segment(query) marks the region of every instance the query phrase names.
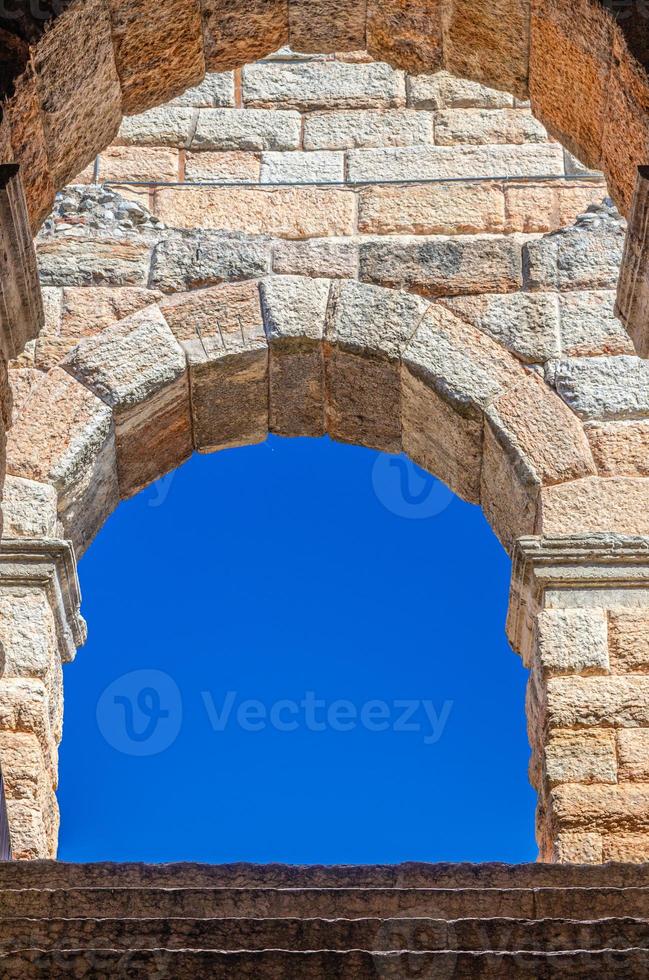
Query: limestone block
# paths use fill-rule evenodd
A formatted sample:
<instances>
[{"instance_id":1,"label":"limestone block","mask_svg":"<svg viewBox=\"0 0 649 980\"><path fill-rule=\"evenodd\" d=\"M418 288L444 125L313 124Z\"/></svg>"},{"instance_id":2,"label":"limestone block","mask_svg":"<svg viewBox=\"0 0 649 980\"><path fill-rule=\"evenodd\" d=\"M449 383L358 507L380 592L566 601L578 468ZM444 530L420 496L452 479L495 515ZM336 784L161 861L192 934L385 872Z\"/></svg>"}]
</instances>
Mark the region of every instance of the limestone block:
<instances>
[{"instance_id":1,"label":"limestone block","mask_svg":"<svg viewBox=\"0 0 649 980\"><path fill-rule=\"evenodd\" d=\"M541 493L541 505L537 533L552 535L609 532L634 535L649 535L649 479L621 477L604 478L596 477L587 477L561 485L544 488Z\"/></svg>"},{"instance_id":2,"label":"limestone block","mask_svg":"<svg viewBox=\"0 0 649 980\"><path fill-rule=\"evenodd\" d=\"M606 103L612 47L612 16L603 6L580 0L567 7L558 0L532 0L530 73L529 86L534 113L565 146L589 167L598 167L601 157L603 119ZM578 22L580 31L574 30Z\"/></svg>"},{"instance_id":3,"label":"limestone block","mask_svg":"<svg viewBox=\"0 0 649 980\"><path fill-rule=\"evenodd\" d=\"M583 427L561 400L547 387L542 378L534 374L496 398L487 409L488 424L493 430L499 443L512 458L521 460L532 470L536 482L543 484L559 483L596 473L595 466Z\"/></svg>"},{"instance_id":4,"label":"limestone block","mask_svg":"<svg viewBox=\"0 0 649 980\"><path fill-rule=\"evenodd\" d=\"M150 306L128 317L96 336L87 338L69 354L64 363L67 371L114 410L118 480L121 497L129 496L181 463L191 454L192 442L188 381L185 355L157 306Z\"/></svg>"},{"instance_id":5,"label":"limestone block","mask_svg":"<svg viewBox=\"0 0 649 980\"><path fill-rule=\"evenodd\" d=\"M229 283L172 295L161 302L160 309L178 343L190 342L210 348L214 340L225 341L232 336L235 343L246 337L263 337L264 333L257 282L252 281Z\"/></svg>"},{"instance_id":6,"label":"limestone block","mask_svg":"<svg viewBox=\"0 0 649 980\"><path fill-rule=\"evenodd\" d=\"M615 676L559 677L549 678L547 682L547 723L550 728L570 728L587 726L610 727L645 727L649 722L649 677L640 675L630 676Z\"/></svg>"},{"instance_id":7,"label":"limestone block","mask_svg":"<svg viewBox=\"0 0 649 980\"><path fill-rule=\"evenodd\" d=\"M16 860L32 860L42 858L54 858L56 854L56 848L48 841L44 825L43 816L40 809L23 800L16 800L8 799L7 804L7 814L12 843L12 857Z\"/></svg>"},{"instance_id":8,"label":"limestone block","mask_svg":"<svg viewBox=\"0 0 649 980\"><path fill-rule=\"evenodd\" d=\"M406 239L394 241L370 241L361 243L359 249L359 278L364 281L413 291L431 297L464 293L511 292L519 290L521 282L521 258L520 245L510 238L475 237L457 238Z\"/></svg>"},{"instance_id":9,"label":"limestone block","mask_svg":"<svg viewBox=\"0 0 649 980\"><path fill-rule=\"evenodd\" d=\"M645 477L649 476L649 420L641 421L603 423L586 423L585 429L599 473L603 476L636 476Z\"/></svg>"},{"instance_id":10,"label":"limestone block","mask_svg":"<svg viewBox=\"0 0 649 980\"><path fill-rule=\"evenodd\" d=\"M621 29L617 24L613 29L612 63L608 78L606 115L603 120L603 132L601 165L606 172L611 195L624 214L629 213L636 181L636 167L647 162L649 151L649 86L646 70L630 52Z\"/></svg>"},{"instance_id":11,"label":"limestone block","mask_svg":"<svg viewBox=\"0 0 649 980\"><path fill-rule=\"evenodd\" d=\"M401 449L400 356L426 311L428 304L419 297L349 281L341 284L332 300L326 333L327 351L325 362L328 405L327 410L328 433L340 441L355 442L390 452L397 452Z\"/></svg>"},{"instance_id":12,"label":"limestone block","mask_svg":"<svg viewBox=\"0 0 649 980\"><path fill-rule=\"evenodd\" d=\"M503 89L522 99L527 99L530 43L530 0L495 0L487 4L477 4L471 0L453 0L446 27L444 42L444 66L456 74Z\"/></svg>"},{"instance_id":13,"label":"limestone block","mask_svg":"<svg viewBox=\"0 0 649 980\"><path fill-rule=\"evenodd\" d=\"M537 649L538 661L542 670L546 674L602 673L608 671L609 667L607 621L604 611L596 608L544 609L537 618Z\"/></svg>"},{"instance_id":14,"label":"limestone block","mask_svg":"<svg viewBox=\"0 0 649 980\"><path fill-rule=\"evenodd\" d=\"M42 379L42 373L32 368L22 368L9 371L9 380L11 387L12 400L13 404L12 417L12 426L16 422L34 387Z\"/></svg>"},{"instance_id":15,"label":"limestone block","mask_svg":"<svg viewBox=\"0 0 649 980\"><path fill-rule=\"evenodd\" d=\"M573 226L527 243L524 247L527 268L526 289L553 290L612 289L616 286L624 243L624 226L615 213L603 206L598 208L591 207L587 213L581 216Z\"/></svg>"},{"instance_id":16,"label":"limestone block","mask_svg":"<svg viewBox=\"0 0 649 980\"><path fill-rule=\"evenodd\" d=\"M637 419L649 416L649 362L635 356L621 355L616 356L573 358L550 363L547 370L548 379L561 397L578 416L589 420L610 420Z\"/></svg>"},{"instance_id":17,"label":"limestone block","mask_svg":"<svg viewBox=\"0 0 649 980\"><path fill-rule=\"evenodd\" d=\"M43 116L38 88L32 67L30 64L16 82L14 94L3 104L3 114L7 121L10 131L11 155L5 159L12 158L19 164L32 231L36 231L51 209L55 193L54 182L46 149Z\"/></svg>"},{"instance_id":18,"label":"limestone block","mask_svg":"<svg viewBox=\"0 0 649 980\"><path fill-rule=\"evenodd\" d=\"M602 834L590 832L569 832L557 834L553 852L544 859L557 861L563 863L590 864L597 864L610 859L604 857L603 838Z\"/></svg>"},{"instance_id":19,"label":"limestone block","mask_svg":"<svg viewBox=\"0 0 649 980\"><path fill-rule=\"evenodd\" d=\"M596 784L591 785L569 784L558 786L551 791L551 802L554 818L561 827L577 829L581 828L608 833L632 831L645 832L649 829L649 786L630 782L617 785L608 785Z\"/></svg>"},{"instance_id":20,"label":"limestone block","mask_svg":"<svg viewBox=\"0 0 649 980\"><path fill-rule=\"evenodd\" d=\"M255 238L241 234L211 231L174 234L155 246L151 263L150 286L163 292L183 291L233 280L240 280L263 276L269 271L270 255L269 243L264 238Z\"/></svg>"},{"instance_id":21,"label":"limestone block","mask_svg":"<svg viewBox=\"0 0 649 980\"><path fill-rule=\"evenodd\" d=\"M103 0L90 0L82 5L73 5L64 10L34 48L33 63L43 114L43 126L49 163L56 186L62 186L82 170L95 156L98 150L111 143L119 127L122 111L122 93L116 68L108 9Z\"/></svg>"},{"instance_id":22,"label":"limestone block","mask_svg":"<svg viewBox=\"0 0 649 980\"><path fill-rule=\"evenodd\" d=\"M149 110L132 117L125 117L122 121L115 143L119 145L128 145L182 148L188 146L197 118L197 111L190 108L164 106Z\"/></svg>"},{"instance_id":23,"label":"limestone block","mask_svg":"<svg viewBox=\"0 0 649 980\"><path fill-rule=\"evenodd\" d=\"M278 112L269 110L237 109L214 109L199 111L197 118L196 129L191 141L191 148L195 150L215 150L276 151L297 150L300 144L301 118L298 112Z\"/></svg>"},{"instance_id":24,"label":"limestone block","mask_svg":"<svg viewBox=\"0 0 649 980\"><path fill-rule=\"evenodd\" d=\"M509 350L525 363L543 363L556 355L559 348L559 320L557 299L555 294L538 293L534 294L519 292L507 294L489 294L443 298L439 302L460 318L468 322Z\"/></svg>"},{"instance_id":25,"label":"limestone block","mask_svg":"<svg viewBox=\"0 0 649 980\"><path fill-rule=\"evenodd\" d=\"M444 6L440 0L421 0L417 5L404 0L367 0L367 19L366 30L367 50L372 57L386 61L398 67L415 73L434 70L442 66L442 31Z\"/></svg>"},{"instance_id":26,"label":"limestone block","mask_svg":"<svg viewBox=\"0 0 649 980\"><path fill-rule=\"evenodd\" d=\"M243 97L245 106L282 109L313 110L329 108L393 108L405 105L405 81L402 73L394 70L386 64L377 63L363 64L347 64L337 61L315 62L311 63L274 65L270 64L248 65L243 69Z\"/></svg>"},{"instance_id":27,"label":"limestone block","mask_svg":"<svg viewBox=\"0 0 649 980\"><path fill-rule=\"evenodd\" d=\"M116 64L122 88L124 113L133 114L154 105L166 102L200 80L205 72L199 0L166 0L163 5L153 7L142 0L107 0L111 21Z\"/></svg>"},{"instance_id":28,"label":"limestone block","mask_svg":"<svg viewBox=\"0 0 649 980\"><path fill-rule=\"evenodd\" d=\"M190 182L210 180L235 183L246 182L258 183L260 174L260 162L257 154L241 151L229 151L221 152L203 151L201 152L187 152L185 160L185 180Z\"/></svg>"},{"instance_id":29,"label":"limestone block","mask_svg":"<svg viewBox=\"0 0 649 980\"><path fill-rule=\"evenodd\" d=\"M18 678L3 678L0 682L0 731L12 731L35 735L39 742L49 778L52 784L56 786L57 770L57 747L51 726L49 712L49 701L46 689L43 683L38 679L22 677Z\"/></svg>"},{"instance_id":30,"label":"limestone block","mask_svg":"<svg viewBox=\"0 0 649 980\"><path fill-rule=\"evenodd\" d=\"M340 51L364 50L366 46L365 32L366 10L366 0L289 0L289 44L293 50L308 53L326 53Z\"/></svg>"},{"instance_id":31,"label":"limestone block","mask_svg":"<svg viewBox=\"0 0 649 980\"><path fill-rule=\"evenodd\" d=\"M552 733L545 749L545 772L551 787L563 783L586 783L613 784L617 782L618 771L615 738L615 733L611 730L577 731L564 731L560 730Z\"/></svg>"},{"instance_id":32,"label":"limestone block","mask_svg":"<svg viewBox=\"0 0 649 980\"><path fill-rule=\"evenodd\" d=\"M602 861L607 862L649 862L649 834L630 834L607 834L603 839L603 852Z\"/></svg>"},{"instance_id":33,"label":"limestone block","mask_svg":"<svg viewBox=\"0 0 649 980\"><path fill-rule=\"evenodd\" d=\"M616 673L649 673L649 612L641 609L632 612L612 611L609 615L609 627L611 670Z\"/></svg>"},{"instance_id":34,"label":"limestone block","mask_svg":"<svg viewBox=\"0 0 649 980\"><path fill-rule=\"evenodd\" d=\"M403 366L401 371L402 435L403 451L419 466L441 480L463 499L477 504L480 499L480 474L482 458L482 426L480 422L461 415L442 399L430 385Z\"/></svg>"},{"instance_id":35,"label":"limestone block","mask_svg":"<svg viewBox=\"0 0 649 980\"><path fill-rule=\"evenodd\" d=\"M314 112L307 115L304 121L304 150L337 150L362 147L406 146L427 145L433 143L433 113L403 109L336 111Z\"/></svg>"},{"instance_id":36,"label":"limestone block","mask_svg":"<svg viewBox=\"0 0 649 980\"><path fill-rule=\"evenodd\" d=\"M111 146L104 150L99 159L99 181L177 181L179 176L178 151L170 148L158 147Z\"/></svg>"},{"instance_id":37,"label":"limestone block","mask_svg":"<svg viewBox=\"0 0 649 980\"><path fill-rule=\"evenodd\" d=\"M273 276L259 284L266 334L269 344L269 431L288 436L321 436L325 431L324 365L322 345L327 308L331 285L330 280L295 276Z\"/></svg>"},{"instance_id":38,"label":"limestone block","mask_svg":"<svg viewBox=\"0 0 649 980\"><path fill-rule=\"evenodd\" d=\"M622 729L617 732L617 747L619 759L619 768L620 780L649 782L649 729Z\"/></svg>"},{"instance_id":39,"label":"limestone block","mask_svg":"<svg viewBox=\"0 0 649 980\"><path fill-rule=\"evenodd\" d=\"M67 238L42 239L37 245L37 255L41 281L44 285L79 286L101 285L112 286L146 286L150 257L150 247L148 243L138 240L122 240L81 237L77 239Z\"/></svg>"},{"instance_id":40,"label":"limestone block","mask_svg":"<svg viewBox=\"0 0 649 980\"><path fill-rule=\"evenodd\" d=\"M355 149L348 151L348 176L350 181L371 181L453 179L472 177L498 177L535 176L541 173L563 175L563 157L561 147L557 144L548 143L539 145L529 144L514 146L425 146Z\"/></svg>"},{"instance_id":41,"label":"limestone block","mask_svg":"<svg viewBox=\"0 0 649 980\"><path fill-rule=\"evenodd\" d=\"M486 87L475 81L459 77L446 71L439 71L433 74L410 75L407 79L408 105L421 109L470 108L495 109L514 107L514 97L507 92Z\"/></svg>"},{"instance_id":42,"label":"limestone block","mask_svg":"<svg viewBox=\"0 0 649 980\"><path fill-rule=\"evenodd\" d=\"M201 0L203 33L206 65L208 71L223 71L256 61L275 51L288 43L288 4L284 0L208 0Z\"/></svg>"},{"instance_id":43,"label":"limestone block","mask_svg":"<svg viewBox=\"0 0 649 980\"><path fill-rule=\"evenodd\" d=\"M439 145L472 144L508 144L543 143L548 141L547 134L542 126L531 114L524 110L510 108L502 109L444 109L435 113L435 143Z\"/></svg>"},{"instance_id":44,"label":"limestone block","mask_svg":"<svg viewBox=\"0 0 649 980\"><path fill-rule=\"evenodd\" d=\"M635 353L631 339L614 313L615 294L613 290L579 290L560 294L559 301L561 324L561 342L564 355L570 357L579 357L583 355L614 355Z\"/></svg>"},{"instance_id":45,"label":"limestone block","mask_svg":"<svg viewBox=\"0 0 649 980\"><path fill-rule=\"evenodd\" d=\"M7 800L8 818L15 858L25 857L29 850L31 857L51 857L55 855L58 827L58 810L51 780L48 775L38 739L33 734L14 732L0 732L0 761ZM13 819L16 815L10 804L16 802L21 808L35 815L33 820L17 821ZM38 824L40 833L33 834L33 823Z\"/></svg>"},{"instance_id":46,"label":"limestone block","mask_svg":"<svg viewBox=\"0 0 649 980\"><path fill-rule=\"evenodd\" d=\"M325 151L311 151L307 152L266 152L261 155L261 183L301 183L342 182L344 178L344 156L343 152Z\"/></svg>"},{"instance_id":47,"label":"limestone block","mask_svg":"<svg viewBox=\"0 0 649 980\"><path fill-rule=\"evenodd\" d=\"M376 186L361 188L359 195L358 227L360 232L373 235L400 234L412 235L497 233L505 230L504 194L499 186L485 182L480 184L462 184L448 183L396 186Z\"/></svg>"},{"instance_id":48,"label":"limestone block","mask_svg":"<svg viewBox=\"0 0 649 980\"><path fill-rule=\"evenodd\" d=\"M267 234L281 238L298 239L330 235L352 235L355 205L353 193L345 190L299 188L280 188L272 190L258 190L250 188L200 188L192 189L159 188L156 192L156 213L165 223L174 227L192 229L196 228L215 229L253 234Z\"/></svg>"},{"instance_id":49,"label":"limestone block","mask_svg":"<svg viewBox=\"0 0 649 980\"><path fill-rule=\"evenodd\" d=\"M55 368L40 381L12 429L8 444L7 463L8 473L42 483L50 483L56 488L59 498L59 515L63 524L65 536L72 539L78 554L85 549L119 500L112 411L90 391L61 369Z\"/></svg>"},{"instance_id":50,"label":"limestone block","mask_svg":"<svg viewBox=\"0 0 649 980\"><path fill-rule=\"evenodd\" d=\"M5 478L2 501L2 508L4 520L3 533L10 537L48 537L52 538L57 537L58 526L57 503L57 493L52 485L9 475Z\"/></svg>"},{"instance_id":51,"label":"limestone block","mask_svg":"<svg viewBox=\"0 0 649 980\"><path fill-rule=\"evenodd\" d=\"M428 384L462 415L481 421L483 411L494 398L526 377L524 368L505 350L474 327L461 320L439 304L432 304L406 347L403 356L404 363L412 373Z\"/></svg>"},{"instance_id":52,"label":"limestone block","mask_svg":"<svg viewBox=\"0 0 649 980\"><path fill-rule=\"evenodd\" d=\"M597 182L590 182L582 186L555 181L551 183L541 182L537 184L527 181L518 185L509 183L505 188L505 193L508 222L508 229L515 232L534 233L551 232L566 225L571 225L591 205L598 205L606 194L606 186Z\"/></svg>"},{"instance_id":53,"label":"limestone block","mask_svg":"<svg viewBox=\"0 0 649 980\"><path fill-rule=\"evenodd\" d=\"M235 106L234 73L230 72L208 73L200 84L190 88L169 103L172 107L221 108L230 108Z\"/></svg>"},{"instance_id":54,"label":"limestone block","mask_svg":"<svg viewBox=\"0 0 649 980\"><path fill-rule=\"evenodd\" d=\"M481 506L485 517L506 551L511 554L516 542L521 536L533 533L536 520L539 490L538 479L524 457L509 454L500 443L493 429L485 424L483 434L483 451L480 492Z\"/></svg>"},{"instance_id":55,"label":"limestone block","mask_svg":"<svg viewBox=\"0 0 649 980\"><path fill-rule=\"evenodd\" d=\"M68 337L75 340L98 333L118 320L120 320L157 301L162 295L160 291L139 287L121 287L95 286L90 289L82 287L70 286L62 290L59 332L62 337Z\"/></svg>"},{"instance_id":56,"label":"limestone block","mask_svg":"<svg viewBox=\"0 0 649 980\"><path fill-rule=\"evenodd\" d=\"M292 275L337 278L356 278L358 269L358 246L354 241L347 238L322 238L303 241L278 241L273 244L272 264L274 272L280 275Z\"/></svg>"}]
</instances>

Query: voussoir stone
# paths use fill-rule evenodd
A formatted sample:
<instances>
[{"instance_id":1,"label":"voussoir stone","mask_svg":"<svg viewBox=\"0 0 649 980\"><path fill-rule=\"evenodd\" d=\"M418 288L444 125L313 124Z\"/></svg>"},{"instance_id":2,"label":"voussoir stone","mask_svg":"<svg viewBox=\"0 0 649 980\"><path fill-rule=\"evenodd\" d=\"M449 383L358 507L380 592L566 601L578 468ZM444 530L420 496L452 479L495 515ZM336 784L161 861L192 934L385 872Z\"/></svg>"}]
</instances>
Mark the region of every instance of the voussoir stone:
<instances>
[{"instance_id":1,"label":"voussoir stone","mask_svg":"<svg viewBox=\"0 0 649 980\"><path fill-rule=\"evenodd\" d=\"M258 286L255 280L236 283L226 283L186 292L179 292L166 297L160 302L160 309L176 339L187 350L196 346L207 348L216 340L225 342L231 336L235 342L246 336L263 336L263 326L260 307Z\"/></svg>"},{"instance_id":2,"label":"voussoir stone","mask_svg":"<svg viewBox=\"0 0 649 980\"><path fill-rule=\"evenodd\" d=\"M269 343L269 430L283 435L319 436L325 433L324 363L322 344L331 285L330 279L293 276L273 276L259 284L266 332Z\"/></svg>"},{"instance_id":3,"label":"voussoir stone","mask_svg":"<svg viewBox=\"0 0 649 980\"><path fill-rule=\"evenodd\" d=\"M202 18L202 29L207 70L221 71L236 68L264 57L288 43L288 6L285 0L230 0L201 0Z\"/></svg>"},{"instance_id":4,"label":"voussoir stone","mask_svg":"<svg viewBox=\"0 0 649 980\"><path fill-rule=\"evenodd\" d=\"M556 356L559 350L559 314L556 293L519 293L489 294L443 298L440 302L462 319L466 320L501 344L526 363L543 363Z\"/></svg>"},{"instance_id":5,"label":"voussoir stone","mask_svg":"<svg viewBox=\"0 0 649 980\"><path fill-rule=\"evenodd\" d=\"M129 496L181 463L190 455L192 446L187 369L185 355L157 306L150 306L110 327L99 335L87 338L72 351L64 361L65 369L114 410L119 487L122 496Z\"/></svg>"},{"instance_id":6,"label":"voussoir stone","mask_svg":"<svg viewBox=\"0 0 649 980\"><path fill-rule=\"evenodd\" d=\"M610 420L641 419L649 416L649 362L635 356L621 355L615 356L573 358L549 363L547 370L548 381L572 410L584 420Z\"/></svg>"}]
</instances>

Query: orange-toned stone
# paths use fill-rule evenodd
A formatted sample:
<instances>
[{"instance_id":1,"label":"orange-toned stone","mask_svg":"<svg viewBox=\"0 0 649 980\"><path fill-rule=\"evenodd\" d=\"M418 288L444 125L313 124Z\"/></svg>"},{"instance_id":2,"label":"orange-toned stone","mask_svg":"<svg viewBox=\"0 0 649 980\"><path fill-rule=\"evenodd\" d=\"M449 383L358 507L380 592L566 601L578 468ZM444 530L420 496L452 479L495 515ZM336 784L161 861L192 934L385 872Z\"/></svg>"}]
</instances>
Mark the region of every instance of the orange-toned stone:
<instances>
[{"instance_id":1,"label":"orange-toned stone","mask_svg":"<svg viewBox=\"0 0 649 980\"><path fill-rule=\"evenodd\" d=\"M447 69L456 74L511 93L521 99L527 99L530 43L530 0L494 0L478 3L474 0L453 0L447 28L444 39L444 62Z\"/></svg>"},{"instance_id":2,"label":"orange-toned stone","mask_svg":"<svg viewBox=\"0 0 649 980\"><path fill-rule=\"evenodd\" d=\"M646 72L630 54L620 30L616 28L613 41L613 58L608 87L608 101L604 128L602 164L606 171L611 195L623 214L629 214L636 178L637 167L649 162L649 80Z\"/></svg>"},{"instance_id":3,"label":"orange-toned stone","mask_svg":"<svg viewBox=\"0 0 649 980\"><path fill-rule=\"evenodd\" d=\"M416 73L425 71L432 72L442 68L442 32L444 0L424 0L416 4L406 0L367 0L367 50L376 59L388 62L395 67Z\"/></svg>"},{"instance_id":4,"label":"orange-toned stone","mask_svg":"<svg viewBox=\"0 0 649 980\"><path fill-rule=\"evenodd\" d=\"M12 158L21 165L21 178L23 183L32 230L36 231L51 209L55 193L54 180L51 172L46 149L42 112L33 70L29 67L17 82L15 92L4 106L4 114L10 130Z\"/></svg>"},{"instance_id":5,"label":"orange-toned stone","mask_svg":"<svg viewBox=\"0 0 649 980\"><path fill-rule=\"evenodd\" d=\"M206 66L207 71L224 71L253 62L288 44L288 0L201 0L203 32Z\"/></svg>"},{"instance_id":6,"label":"orange-toned stone","mask_svg":"<svg viewBox=\"0 0 649 980\"><path fill-rule=\"evenodd\" d=\"M365 26L366 18L366 0L289 0L289 44L293 50L306 53L326 53L339 51L350 51L364 49L366 45Z\"/></svg>"},{"instance_id":7,"label":"orange-toned stone","mask_svg":"<svg viewBox=\"0 0 649 980\"><path fill-rule=\"evenodd\" d=\"M551 535L562 535L609 532L633 535L649 535L649 478L612 477L607 479L598 477L587 477L567 483L544 488L541 493L541 504L536 533Z\"/></svg>"}]
</instances>

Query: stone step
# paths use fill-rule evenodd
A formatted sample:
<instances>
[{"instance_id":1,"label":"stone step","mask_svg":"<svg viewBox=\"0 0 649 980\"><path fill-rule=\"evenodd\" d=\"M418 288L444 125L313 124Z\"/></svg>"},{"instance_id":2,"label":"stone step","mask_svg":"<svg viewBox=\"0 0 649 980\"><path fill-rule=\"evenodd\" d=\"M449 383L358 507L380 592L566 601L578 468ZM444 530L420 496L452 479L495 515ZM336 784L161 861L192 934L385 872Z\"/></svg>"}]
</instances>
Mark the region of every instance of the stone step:
<instances>
[{"instance_id":1,"label":"stone step","mask_svg":"<svg viewBox=\"0 0 649 980\"><path fill-rule=\"evenodd\" d=\"M649 864L566 865L537 863L516 865L497 863L476 864L428 863L411 862L395 865L353 866L295 866L279 864L260 865L243 863L216 865L197 863L145 864L108 862L77 864L44 860L0 863L0 888L121 886L178 887L354 887L526 888L571 886L600 887L649 886Z\"/></svg>"},{"instance_id":2,"label":"stone step","mask_svg":"<svg viewBox=\"0 0 649 980\"><path fill-rule=\"evenodd\" d=\"M90 948L120 950L152 949L247 950L285 949L299 951L326 949L342 951L358 950L373 951L409 950L416 951L560 951L641 948L649 947L649 924L646 920L629 918L605 919L584 922L562 919L527 920L507 918L446 920L425 918L360 919L236 918L204 919L198 918L127 918L117 919L77 918L39 919L0 919L0 952L33 947L64 950Z\"/></svg>"},{"instance_id":3,"label":"stone step","mask_svg":"<svg viewBox=\"0 0 649 980\"><path fill-rule=\"evenodd\" d=\"M649 918L649 888L540 888L534 889L416 888L133 888L6 889L0 893L0 906L4 917L132 917L143 918L168 917L215 918L232 917L369 918L418 917L447 919L504 917L592 919L618 917Z\"/></svg>"},{"instance_id":4,"label":"stone step","mask_svg":"<svg viewBox=\"0 0 649 980\"><path fill-rule=\"evenodd\" d=\"M649 951L642 949L583 951L555 953L515 952L511 953L442 951L420 953L408 951L390 953L355 951L344 952L327 950L304 952L273 950L245 952L166 950L127 951L88 949L69 951L54 950L46 951L31 948L0 956L0 973L4 980L27 980L31 978L110 977L148 978L156 976L168 976L180 980L208 977L214 980L288 980L323 980L378 980L403 980L407 977L462 978L489 977L500 978L575 978L614 977L624 980L646 979L649 969Z\"/></svg>"}]
</instances>

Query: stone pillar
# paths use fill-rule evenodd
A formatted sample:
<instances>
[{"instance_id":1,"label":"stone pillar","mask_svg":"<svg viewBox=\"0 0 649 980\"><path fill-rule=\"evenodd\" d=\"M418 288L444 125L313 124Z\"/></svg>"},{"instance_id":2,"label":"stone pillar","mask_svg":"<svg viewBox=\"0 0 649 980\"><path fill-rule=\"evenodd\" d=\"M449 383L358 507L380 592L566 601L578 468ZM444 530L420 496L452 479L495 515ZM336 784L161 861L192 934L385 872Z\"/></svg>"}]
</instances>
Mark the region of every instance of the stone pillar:
<instances>
[{"instance_id":1,"label":"stone pillar","mask_svg":"<svg viewBox=\"0 0 649 980\"><path fill-rule=\"evenodd\" d=\"M559 538L525 537L518 540L514 556L508 627L510 641L530 671L527 701L528 727L531 748L530 779L538 792L537 837L541 861L592 863L649 860L649 538L602 534Z\"/></svg>"},{"instance_id":2,"label":"stone pillar","mask_svg":"<svg viewBox=\"0 0 649 980\"><path fill-rule=\"evenodd\" d=\"M85 640L86 628L80 613L80 595L74 553L70 542L47 538L4 538L0 546L0 764L4 780L8 819L14 858L55 857L59 819L56 798L58 745L61 739L63 710L62 663L73 659L77 648Z\"/></svg>"}]
</instances>

